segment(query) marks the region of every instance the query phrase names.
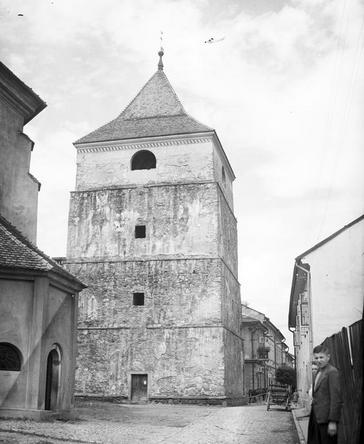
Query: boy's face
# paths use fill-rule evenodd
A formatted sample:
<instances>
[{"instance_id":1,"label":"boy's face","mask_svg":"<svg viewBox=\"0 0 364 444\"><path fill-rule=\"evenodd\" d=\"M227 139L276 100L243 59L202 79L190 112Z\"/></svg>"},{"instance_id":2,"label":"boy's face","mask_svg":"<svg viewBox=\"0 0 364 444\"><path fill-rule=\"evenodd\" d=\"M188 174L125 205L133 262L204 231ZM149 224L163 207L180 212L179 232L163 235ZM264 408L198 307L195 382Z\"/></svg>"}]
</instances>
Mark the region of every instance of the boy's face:
<instances>
[{"instance_id":1,"label":"boy's face","mask_svg":"<svg viewBox=\"0 0 364 444\"><path fill-rule=\"evenodd\" d=\"M318 353L314 353L314 361L317 365L319 369L321 369L325 367L328 363L330 359L330 355L326 353L322 352Z\"/></svg>"}]
</instances>

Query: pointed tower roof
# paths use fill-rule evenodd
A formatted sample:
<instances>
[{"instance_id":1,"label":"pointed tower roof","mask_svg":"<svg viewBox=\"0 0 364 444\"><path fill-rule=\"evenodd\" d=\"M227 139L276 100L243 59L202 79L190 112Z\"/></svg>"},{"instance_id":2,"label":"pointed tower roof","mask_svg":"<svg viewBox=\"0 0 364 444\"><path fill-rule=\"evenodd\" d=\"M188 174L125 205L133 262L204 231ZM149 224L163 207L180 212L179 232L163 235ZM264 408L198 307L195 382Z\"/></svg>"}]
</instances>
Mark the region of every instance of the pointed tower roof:
<instances>
[{"instance_id":1,"label":"pointed tower roof","mask_svg":"<svg viewBox=\"0 0 364 444\"><path fill-rule=\"evenodd\" d=\"M76 144L128 139L147 137L206 132L210 132L214 129L202 124L187 114L163 70L163 64L162 57L164 53L162 49L159 52L159 57L158 69L137 95L118 117L105 125L83 137L75 142Z\"/></svg>"}]
</instances>

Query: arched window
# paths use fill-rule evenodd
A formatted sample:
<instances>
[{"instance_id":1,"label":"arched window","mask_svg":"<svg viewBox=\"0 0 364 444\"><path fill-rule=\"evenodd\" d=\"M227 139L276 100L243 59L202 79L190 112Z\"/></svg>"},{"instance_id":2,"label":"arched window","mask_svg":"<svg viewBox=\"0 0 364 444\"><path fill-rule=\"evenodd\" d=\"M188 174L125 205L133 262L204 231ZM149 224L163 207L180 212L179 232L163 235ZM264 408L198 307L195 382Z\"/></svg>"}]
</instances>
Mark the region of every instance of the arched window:
<instances>
[{"instance_id":1,"label":"arched window","mask_svg":"<svg viewBox=\"0 0 364 444\"><path fill-rule=\"evenodd\" d=\"M21 369L22 356L18 348L11 344L7 343L0 343L0 370L11 371L20 371Z\"/></svg>"},{"instance_id":2,"label":"arched window","mask_svg":"<svg viewBox=\"0 0 364 444\"><path fill-rule=\"evenodd\" d=\"M131 161L131 169L134 170L151 169L156 168L156 158L153 153L147 150L141 150L134 154Z\"/></svg>"}]
</instances>

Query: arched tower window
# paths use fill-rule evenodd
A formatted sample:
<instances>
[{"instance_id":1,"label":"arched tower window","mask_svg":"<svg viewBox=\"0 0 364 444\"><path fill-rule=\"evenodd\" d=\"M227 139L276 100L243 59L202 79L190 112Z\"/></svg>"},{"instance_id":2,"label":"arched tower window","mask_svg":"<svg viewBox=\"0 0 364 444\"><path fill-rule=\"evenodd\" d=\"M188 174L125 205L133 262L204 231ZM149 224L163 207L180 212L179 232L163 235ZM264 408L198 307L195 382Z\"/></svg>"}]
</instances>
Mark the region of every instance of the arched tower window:
<instances>
[{"instance_id":1,"label":"arched tower window","mask_svg":"<svg viewBox=\"0 0 364 444\"><path fill-rule=\"evenodd\" d=\"M0 370L11 371L20 371L21 369L22 356L18 348L11 344L7 343L0 343Z\"/></svg>"},{"instance_id":2,"label":"arched tower window","mask_svg":"<svg viewBox=\"0 0 364 444\"><path fill-rule=\"evenodd\" d=\"M134 154L131 161L131 170L135 170L150 169L156 168L156 159L155 155L151 152L147 150L141 150Z\"/></svg>"}]
</instances>

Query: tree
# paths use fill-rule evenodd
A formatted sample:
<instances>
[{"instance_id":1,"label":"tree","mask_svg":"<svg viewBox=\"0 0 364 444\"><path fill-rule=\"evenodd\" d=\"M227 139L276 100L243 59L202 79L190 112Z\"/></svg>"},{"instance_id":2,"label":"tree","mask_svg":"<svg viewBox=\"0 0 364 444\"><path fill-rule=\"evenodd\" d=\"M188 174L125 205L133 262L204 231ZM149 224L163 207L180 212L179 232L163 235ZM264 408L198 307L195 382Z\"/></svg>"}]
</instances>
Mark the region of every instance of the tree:
<instances>
[{"instance_id":1,"label":"tree","mask_svg":"<svg viewBox=\"0 0 364 444\"><path fill-rule=\"evenodd\" d=\"M295 387L296 383L296 374L295 369L287 365L284 364L277 368L275 376L276 381L281 384L289 385L293 387Z\"/></svg>"}]
</instances>

